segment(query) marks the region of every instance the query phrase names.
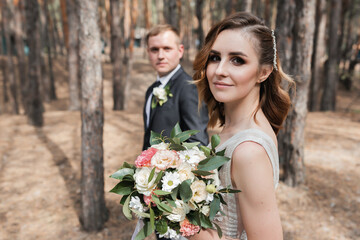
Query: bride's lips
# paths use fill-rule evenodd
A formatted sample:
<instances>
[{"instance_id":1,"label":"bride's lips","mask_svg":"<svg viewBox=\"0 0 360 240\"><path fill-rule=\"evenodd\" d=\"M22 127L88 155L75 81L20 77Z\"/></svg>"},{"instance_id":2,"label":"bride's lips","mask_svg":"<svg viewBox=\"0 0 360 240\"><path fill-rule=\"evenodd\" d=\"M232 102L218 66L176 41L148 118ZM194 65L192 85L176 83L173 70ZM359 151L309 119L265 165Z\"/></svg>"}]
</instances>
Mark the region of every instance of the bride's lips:
<instances>
[{"instance_id":1,"label":"bride's lips","mask_svg":"<svg viewBox=\"0 0 360 240\"><path fill-rule=\"evenodd\" d=\"M231 87L232 85L233 84L224 83L226 82L217 81L212 83L214 84L213 85L218 88L222 88Z\"/></svg>"}]
</instances>

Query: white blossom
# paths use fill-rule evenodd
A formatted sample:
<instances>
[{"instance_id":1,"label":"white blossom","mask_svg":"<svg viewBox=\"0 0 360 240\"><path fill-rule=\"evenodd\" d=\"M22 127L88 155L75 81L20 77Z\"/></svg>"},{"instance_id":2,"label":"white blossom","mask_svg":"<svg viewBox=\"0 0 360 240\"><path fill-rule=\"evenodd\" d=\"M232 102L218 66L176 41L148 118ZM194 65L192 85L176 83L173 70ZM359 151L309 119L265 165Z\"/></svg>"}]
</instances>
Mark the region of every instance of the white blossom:
<instances>
[{"instance_id":1,"label":"white blossom","mask_svg":"<svg viewBox=\"0 0 360 240\"><path fill-rule=\"evenodd\" d=\"M152 169L151 168L143 167L145 168L140 168L136 169L136 173L133 175L135 180L135 186L139 193L141 193L147 196L150 196L152 191L156 186L155 181L157 176L156 172L153 178L149 183L148 180Z\"/></svg>"},{"instance_id":2,"label":"white blossom","mask_svg":"<svg viewBox=\"0 0 360 240\"><path fill-rule=\"evenodd\" d=\"M162 180L162 190L165 191L170 192L181 183L180 177L178 173L176 172L166 172L164 176L163 175L161 182Z\"/></svg>"},{"instance_id":3,"label":"white blossom","mask_svg":"<svg viewBox=\"0 0 360 240\"><path fill-rule=\"evenodd\" d=\"M191 149L187 150L179 151L179 156L182 161L182 162L186 162L192 165L197 165L200 161L205 159L206 157L203 151L199 150L199 148L198 147L194 147Z\"/></svg>"}]
</instances>

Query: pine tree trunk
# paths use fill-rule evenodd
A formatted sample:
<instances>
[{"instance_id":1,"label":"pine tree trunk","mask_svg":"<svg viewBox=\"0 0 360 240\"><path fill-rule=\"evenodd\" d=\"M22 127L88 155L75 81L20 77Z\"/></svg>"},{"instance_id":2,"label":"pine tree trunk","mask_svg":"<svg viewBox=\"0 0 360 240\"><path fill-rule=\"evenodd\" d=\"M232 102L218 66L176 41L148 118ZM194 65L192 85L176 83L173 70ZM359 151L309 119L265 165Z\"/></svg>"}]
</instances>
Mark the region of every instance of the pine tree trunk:
<instances>
[{"instance_id":1,"label":"pine tree trunk","mask_svg":"<svg viewBox=\"0 0 360 240\"><path fill-rule=\"evenodd\" d=\"M203 19L203 13L204 1L202 0L196 0L196 15L198 22L198 27L197 31L198 37L198 42L197 49L201 49L202 46L204 41L204 32L202 23Z\"/></svg>"},{"instance_id":2,"label":"pine tree trunk","mask_svg":"<svg viewBox=\"0 0 360 240\"><path fill-rule=\"evenodd\" d=\"M331 5L331 10L329 26L328 49L328 61L325 67L325 81L324 92L322 97L321 106L321 111L334 111L336 106L336 95L338 82L339 78L338 71L338 54L339 56L338 41L339 37L338 36L339 23L341 12L342 5L341 1L335 0L331 0L330 7Z\"/></svg>"},{"instance_id":3,"label":"pine tree trunk","mask_svg":"<svg viewBox=\"0 0 360 240\"><path fill-rule=\"evenodd\" d=\"M81 194L81 221L83 228L87 231L98 231L102 229L108 217L108 212L105 205L104 190L103 146L103 130L104 118L103 95L103 88L101 64L101 49L100 32L98 24L98 1L78 0L80 30L79 33L81 83L82 95L82 108L81 112L82 126L81 130L82 142L82 155Z\"/></svg>"},{"instance_id":4,"label":"pine tree trunk","mask_svg":"<svg viewBox=\"0 0 360 240\"><path fill-rule=\"evenodd\" d=\"M54 38L57 43L57 44L60 48L60 54L63 55L64 55L64 38L61 38L59 33L58 26L58 21L56 16L56 12L54 8L51 8L50 11L51 16L52 14L53 23L52 28L53 26L53 30Z\"/></svg>"},{"instance_id":5,"label":"pine tree trunk","mask_svg":"<svg viewBox=\"0 0 360 240\"><path fill-rule=\"evenodd\" d=\"M279 149L280 157L284 170L284 180L287 185L292 186L297 186L305 181L304 148L304 130L307 113L307 105L308 91L311 75L311 57L313 46L313 42L315 11L315 0L291 1L280 0L278 3L277 24L278 34L278 42L280 57L284 70L288 73L293 76L296 83L296 95L291 91L291 96L293 107L286 120L284 127L280 132L279 137Z\"/></svg>"},{"instance_id":6,"label":"pine tree trunk","mask_svg":"<svg viewBox=\"0 0 360 240\"><path fill-rule=\"evenodd\" d=\"M27 99L27 108L28 120L30 124L39 127L43 125L43 106L40 91L40 79L41 73L39 67L41 63L41 52L40 45L41 47L40 31L39 6L37 0L26 0L25 3L26 18L27 28L27 36L29 48L29 64L28 77L29 81Z\"/></svg>"},{"instance_id":7,"label":"pine tree trunk","mask_svg":"<svg viewBox=\"0 0 360 240\"><path fill-rule=\"evenodd\" d=\"M14 26L15 42L16 47L18 64L18 68L20 83L21 100L23 108L25 113L27 112L26 97L26 93L28 88L27 73L27 68L26 64L27 64L26 58L24 50L24 43L23 41L25 34L23 30L22 24L22 20L21 9L22 7L19 2L18 4L15 8L15 22Z\"/></svg>"},{"instance_id":8,"label":"pine tree trunk","mask_svg":"<svg viewBox=\"0 0 360 240\"><path fill-rule=\"evenodd\" d=\"M19 114L19 110L17 94L17 86L16 82L14 66L13 57L13 50L14 46L12 46L10 38L10 26L14 24L9 23L14 20L14 16L10 9L8 5L7 0L2 0L3 2L2 13L3 20L2 18L2 24L3 34L5 39L6 45L6 50L7 48L6 54L7 56L6 61L7 81L8 79L10 85L11 101L12 113L15 114Z\"/></svg>"},{"instance_id":9,"label":"pine tree trunk","mask_svg":"<svg viewBox=\"0 0 360 240\"><path fill-rule=\"evenodd\" d=\"M326 13L327 5L326 0L317 0L316 7L315 31L314 38L313 48L312 63L312 76L310 84L309 95L309 102L308 107L310 111L318 111L320 106L319 105L321 99L322 89L324 88L320 87L323 82L324 66L325 62L326 50L326 44L325 39L327 14Z\"/></svg>"},{"instance_id":10,"label":"pine tree trunk","mask_svg":"<svg viewBox=\"0 0 360 240\"><path fill-rule=\"evenodd\" d=\"M79 51L79 21L78 16L76 12L77 7L77 0L67 0L66 5L67 9L68 29L69 33L68 38L69 36L68 42L67 61L69 77L69 110L74 111L80 110L81 106L80 94L79 67L79 55L78 57Z\"/></svg>"}]
</instances>

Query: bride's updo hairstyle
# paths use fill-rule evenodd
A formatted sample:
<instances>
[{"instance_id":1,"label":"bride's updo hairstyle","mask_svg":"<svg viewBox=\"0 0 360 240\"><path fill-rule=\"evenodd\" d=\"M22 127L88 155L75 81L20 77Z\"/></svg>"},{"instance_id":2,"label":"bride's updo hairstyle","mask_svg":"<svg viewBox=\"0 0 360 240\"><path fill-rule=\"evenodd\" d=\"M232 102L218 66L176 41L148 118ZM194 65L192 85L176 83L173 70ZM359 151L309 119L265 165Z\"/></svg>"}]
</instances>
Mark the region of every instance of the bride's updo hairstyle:
<instances>
[{"instance_id":1,"label":"bride's updo hairstyle","mask_svg":"<svg viewBox=\"0 0 360 240\"><path fill-rule=\"evenodd\" d=\"M216 39L221 32L225 30L238 29L242 30L247 38L252 44L258 56L260 66L269 65L274 68L268 78L260 84L260 94L259 105L256 110L254 117L256 117L256 112L261 108L271 125L276 135L279 131L283 122L287 115L291 105L290 98L288 92L282 89L280 84L282 80L289 82L289 86L294 86L293 80L286 74L282 70L281 65L276 53L276 44L274 32L264 24L264 22L257 17L247 12L239 12L229 16L212 27L205 39L204 45L195 58L193 66L195 71L193 78L198 89L199 95L199 104L203 101L207 104L209 115L208 127L215 127L219 120L221 127L225 122L224 108L222 103L216 101L210 90L206 73L210 51Z\"/></svg>"}]
</instances>

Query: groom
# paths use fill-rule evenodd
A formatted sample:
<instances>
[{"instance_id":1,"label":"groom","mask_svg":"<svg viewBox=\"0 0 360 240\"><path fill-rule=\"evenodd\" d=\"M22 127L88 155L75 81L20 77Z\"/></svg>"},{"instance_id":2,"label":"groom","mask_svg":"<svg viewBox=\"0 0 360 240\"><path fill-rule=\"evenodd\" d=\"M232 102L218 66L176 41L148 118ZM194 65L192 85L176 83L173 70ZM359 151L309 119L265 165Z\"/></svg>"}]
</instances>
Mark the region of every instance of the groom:
<instances>
[{"instance_id":1,"label":"groom","mask_svg":"<svg viewBox=\"0 0 360 240\"><path fill-rule=\"evenodd\" d=\"M143 114L145 131L144 135L143 150L147 149L150 145L150 137L151 131L159 133L163 132L163 135L169 136L173 127L178 123L183 131L188 130L199 130L200 132L190 138L189 141L199 141L203 146L208 144L207 124L208 122L208 114L205 104L198 110L198 93L195 85L190 83L192 79L183 69L180 64L180 60L184 52L184 47L180 42L178 30L169 25L158 25L149 31L146 37L147 49L148 54L151 65L157 71L157 80L148 89L146 93L144 110Z\"/></svg>"}]
</instances>

